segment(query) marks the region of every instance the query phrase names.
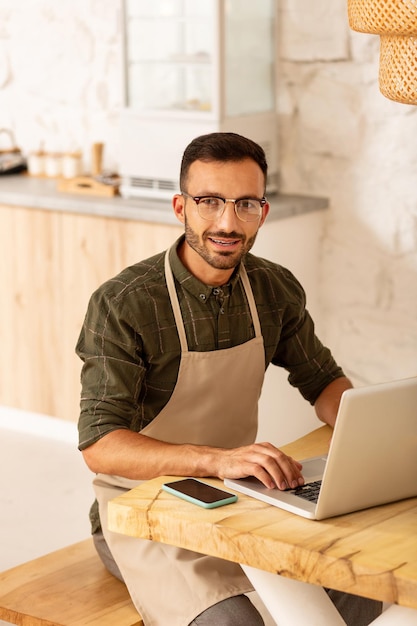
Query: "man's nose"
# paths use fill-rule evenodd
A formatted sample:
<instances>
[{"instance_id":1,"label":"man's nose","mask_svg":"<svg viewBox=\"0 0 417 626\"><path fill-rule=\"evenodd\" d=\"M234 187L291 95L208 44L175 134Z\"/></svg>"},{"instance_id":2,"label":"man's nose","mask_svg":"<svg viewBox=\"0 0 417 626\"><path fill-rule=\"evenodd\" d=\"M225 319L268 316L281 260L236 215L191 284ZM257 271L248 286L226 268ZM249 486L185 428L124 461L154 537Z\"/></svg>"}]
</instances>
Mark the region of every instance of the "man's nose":
<instances>
[{"instance_id":1,"label":"man's nose","mask_svg":"<svg viewBox=\"0 0 417 626\"><path fill-rule=\"evenodd\" d=\"M228 229L234 230L231 227L232 223L234 225L240 221L237 216L235 209L235 205L233 201L227 200L225 203L224 210L221 216L217 220L217 224L221 224L224 230L230 230Z\"/></svg>"}]
</instances>

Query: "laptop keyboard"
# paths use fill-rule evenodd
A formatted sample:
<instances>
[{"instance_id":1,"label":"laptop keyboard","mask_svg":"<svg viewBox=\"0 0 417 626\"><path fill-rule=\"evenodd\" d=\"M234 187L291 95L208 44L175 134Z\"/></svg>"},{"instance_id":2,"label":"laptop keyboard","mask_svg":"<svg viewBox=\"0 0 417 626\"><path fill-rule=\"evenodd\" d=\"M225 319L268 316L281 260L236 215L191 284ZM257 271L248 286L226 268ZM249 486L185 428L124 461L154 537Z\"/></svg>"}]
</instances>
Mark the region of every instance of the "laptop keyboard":
<instances>
[{"instance_id":1,"label":"laptop keyboard","mask_svg":"<svg viewBox=\"0 0 417 626\"><path fill-rule=\"evenodd\" d=\"M319 494L322 482L321 480L318 480L297 488L293 491L294 495L298 496L311 502L316 503L318 499Z\"/></svg>"}]
</instances>

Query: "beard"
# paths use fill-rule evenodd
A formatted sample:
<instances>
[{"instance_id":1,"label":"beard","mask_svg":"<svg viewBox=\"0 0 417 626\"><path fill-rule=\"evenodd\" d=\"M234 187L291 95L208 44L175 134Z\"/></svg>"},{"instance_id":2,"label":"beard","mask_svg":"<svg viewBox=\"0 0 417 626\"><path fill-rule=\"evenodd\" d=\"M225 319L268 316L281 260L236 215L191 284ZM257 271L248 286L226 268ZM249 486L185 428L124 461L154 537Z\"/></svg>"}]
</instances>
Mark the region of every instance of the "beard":
<instances>
[{"instance_id":1,"label":"beard","mask_svg":"<svg viewBox=\"0 0 417 626\"><path fill-rule=\"evenodd\" d=\"M223 231L212 232L208 231L203 232L201 237L193 230L185 217L185 241L192 249L212 267L216 269L225 270L233 269L239 265L244 256L248 253L255 243L257 232L251 237L247 238L243 235L234 231L227 233ZM241 243L239 250L211 251L206 244L206 240L214 239L224 239L239 240Z\"/></svg>"}]
</instances>

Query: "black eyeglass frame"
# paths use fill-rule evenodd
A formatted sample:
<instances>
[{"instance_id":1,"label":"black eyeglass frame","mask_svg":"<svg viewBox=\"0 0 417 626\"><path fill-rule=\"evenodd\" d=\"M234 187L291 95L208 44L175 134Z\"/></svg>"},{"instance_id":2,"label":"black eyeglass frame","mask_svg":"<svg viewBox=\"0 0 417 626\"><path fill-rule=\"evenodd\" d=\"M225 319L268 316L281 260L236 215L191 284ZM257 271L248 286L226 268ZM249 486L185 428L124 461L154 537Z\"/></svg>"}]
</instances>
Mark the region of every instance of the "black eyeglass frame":
<instances>
[{"instance_id":1,"label":"black eyeglass frame","mask_svg":"<svg viewBox=\"0 0 417 626\"><path fill-rule=\"evenodd\" d=\"M262 213L262 209L267 202L267 200L265 196L261 198L246 197L242 197L237 199L225 198L221 196L213 195L193 196L187 193L188 192L181 191L181 195L182 195L191 199L196 203L199 214L201 218L210 221L211 218L206 217L202 216L198 208L199 205L202 200L212 198L220 200L223 202L223 209L215 217L221 217L225 210L227 202L232 202L234 206L235 213L240 220L244 222L254 222L261 217ZM260 213L252 220L245 220L239 215L236 203L244 200L260 202Z\"/></svg>"}]
</instances>

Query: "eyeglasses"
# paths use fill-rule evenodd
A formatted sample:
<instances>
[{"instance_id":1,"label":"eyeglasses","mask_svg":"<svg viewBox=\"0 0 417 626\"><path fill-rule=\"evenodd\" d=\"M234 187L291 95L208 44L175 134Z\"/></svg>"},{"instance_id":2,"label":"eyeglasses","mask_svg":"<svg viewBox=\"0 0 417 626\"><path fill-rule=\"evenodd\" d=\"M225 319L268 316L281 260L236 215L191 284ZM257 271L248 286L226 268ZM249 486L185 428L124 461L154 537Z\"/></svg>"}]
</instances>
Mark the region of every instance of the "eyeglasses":
<instances>
[{"instance_id":1,"label":"eyeglasses","mask_svg":"<svg viewBox=\"0 0 417 626\"><path fill-rule=\"evenodd\" d=\"M183 196L191 199L196 203L198 212L201 218L207 220L215 220L221 217L225 211L226 203L230 202L234 204L235 213L240 220L246 222L250 222L257 221L261 216L263 207L267 201L265 197L260 199L256 198L247 198L235 199L225 198L218 196L200 196L194 197L185 192L181 192Z\"/></svg>"}]
</instances>

